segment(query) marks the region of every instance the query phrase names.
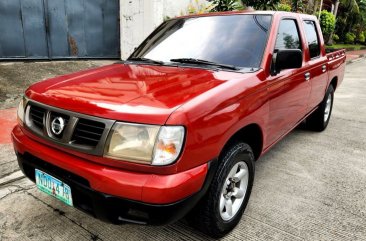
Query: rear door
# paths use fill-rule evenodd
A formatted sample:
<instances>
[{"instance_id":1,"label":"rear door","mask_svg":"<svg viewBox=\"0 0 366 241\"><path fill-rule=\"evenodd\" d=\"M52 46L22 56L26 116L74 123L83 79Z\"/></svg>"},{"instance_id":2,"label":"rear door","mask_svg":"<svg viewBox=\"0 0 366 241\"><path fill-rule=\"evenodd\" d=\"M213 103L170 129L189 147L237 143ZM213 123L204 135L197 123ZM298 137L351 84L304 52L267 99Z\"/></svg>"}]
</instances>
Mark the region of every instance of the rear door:
<instances>
[{"instance_id":1,"label":"rear door","mask_svg":"<svg viewBox=\"0 0 366 241\"><path fill-rule=\"evenodd\" d=\"M268 143L273 143L283 135L293 128L306 113L308 105L308 100L311 87L309 82L305 76L306 69L303 68L283 70L275 76L268 77L269 105L270 112L269 117ZM280 21L274 51L274 56L279 49L299 49L304 51L298 20L295 18L285 18ZM304 56L303 58L303 67L304 65Z\"/></svg>"},{"instance_id":2,"label":"rear door","mask_svg":"<svg viewBox=\"0 0 366 241\"><path fill-rule=\"evenodd\" d=\"M327 68L327 57L320 47L324 44L319 34L319 30L314 20L310 20L304 19L302 23L304 27L304 32L307 46L305 46L306 52L305 56L307 60L307 71L310 77L311 89L309 101L308 111L312 110L315 107L321 102L324 97L327 86L328 81Z\"/></svg>"}]
</instances>

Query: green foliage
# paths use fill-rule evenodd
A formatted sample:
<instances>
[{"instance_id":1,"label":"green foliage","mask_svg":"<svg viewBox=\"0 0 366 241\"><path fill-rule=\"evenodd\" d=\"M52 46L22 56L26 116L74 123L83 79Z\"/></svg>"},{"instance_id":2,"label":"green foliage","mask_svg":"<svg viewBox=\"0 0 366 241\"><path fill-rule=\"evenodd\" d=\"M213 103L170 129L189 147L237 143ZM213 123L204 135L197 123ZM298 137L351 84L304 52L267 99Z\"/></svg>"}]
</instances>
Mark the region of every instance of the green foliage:
<instances>
[{"instance_id":1,"label":"green foliage","mask_svg":"<svg viewBox=\"0 0 366 241\"><path fill-rule=\"evenodd\" d=\"M365 36L364 32L360 32L357 38L357 41L361 43L364 43L365 41Z\"/></svg>"},{"instance_id":2,"label":"green foliage","mask_svg":"<svg viewBox=\"0 0 366 241\"><path fill-rule=\"evenodd\" d=\"M326 47L329 49L346 49L351 51L356 50L361 50L365 49L365 46L360 44L334 44Z\"/></svg>"},{"instance_id":3,"label":"green foliage","mask_svg":"<svg viewBox=\"0 0 366 241\"><path fill-rule=\"evenodd\" d=\"M344 8L346 8L347 11L353 14L358 14L360 10L359 7L358 3L363 1L357 0L341 0L340 3Z\"/></svg>"},{"instance_id":4,"label":"green foliage","mask_svg":"<svg viewBox=\"0 0 366 241\"><path fill-rule=\"evenodd\" d=\"M291 6L288 4L283 4L281 3L277 5L276 10L278 11L282 11L291 12Z\"/></svg>"},{"instance_id":5,"label":"green foliage","mask_svg":"<svg viewBox=\"0 0 366 241\"><path fill-rule=\"evenodd\" d=\"M201 14L210 12L214 6L214 5L209 3L201 2L199 0L195 0L189 4L187 10L185 14L183 11L182 11L180 15L193 14Z\"/></svg>"},{"instance_id":6,"label":"green foliage","mask_svg":"<svg viewBox=\"0 0 366 241\"><path fill-rule=\"evenodd\" d=\"M292 10L294 12L303 12L304 10L304 5L302 0L291 0Z\"/></svg>"},{"instance_id":7,"label":"green foliage","mask_svg":"<svg viewBox=\"0 0 366 241\"><path fill-rule=\"evenodd\" d=\"M240 2L241 1L235 0L212 0L212 4L213 6L211 10L209 11L214 12L232 11L238 10L242 10L243 8L243 7Z\"/></svg>"},{"instance_id":8,"label":"green foliage","mask_svg":"<svg viewBox=\"0 0 366 241\"><path fill-rule=\"evenodd\" d=\"M335 32L340 37L340 41L347 42L352 41L349 34L346 38L346 33L352 33L350 32L357 33L357 41L360 41L360 33L366 31L366 0L340 0L340 3L337 14L337 22Z\"/></svg>"},{"instance_id":9,"label":"green foliage","mask_svg":"<svg viewBox=\"0 0 366 241\"><path fill-rule=\"evenodd\" d=\"M257 10L271 10L276 9L276 7L280 2L280 0L242 0L243 5L247 7L252 7Z\"/></svg>"},{"instance_id":10,"label":"green foliage","mask_svg":"<svg viewBox=\"0 0 366 241\"><path fill-rule=\"evenodd\" d=\"M347 32L345 35L345 43L351 44L354 43L356 36L356 35L350 32Z\"/></svg>"},{"instance_id":11,"label":"green foliage","mask_svg":"<svg viewBox=\"0 0 366 241\"><path fill-rule=\"evenodd\" d=\"M339 41L339 36L337 34L333 34L333 36L332 36L334 41L337 42Z\"/></svg>"},{"instance_id":12,"label":"green foliage","mask_svg":"<svg viewBox=\"0 0 366 241\"><path fill-rule=\"evenodd\" d=\"M334 31L335 27L336 19L335 21L335 16L331 13L325 10L322 10L320 16L320 24L322 31L324 35L329 35Z\"/></svg>"}]
</instances>

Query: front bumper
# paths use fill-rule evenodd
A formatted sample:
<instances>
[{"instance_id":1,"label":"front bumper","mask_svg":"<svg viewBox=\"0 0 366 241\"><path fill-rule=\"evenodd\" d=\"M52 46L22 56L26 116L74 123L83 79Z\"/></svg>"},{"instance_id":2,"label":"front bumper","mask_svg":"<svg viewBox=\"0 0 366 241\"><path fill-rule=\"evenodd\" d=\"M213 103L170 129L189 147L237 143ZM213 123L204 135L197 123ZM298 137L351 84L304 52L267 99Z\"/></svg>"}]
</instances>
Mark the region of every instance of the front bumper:
<instances>
[{"instance_id":1,"label":"front bumper","mask_svg":"<svg viewBox=\"0 0 366 241\"><path fill-rule=\"evenodd\" d=\"M96 164L39 143L25 135L20 127L16 126L12 133L12 137L20 168L27 177L35 182L35 167L67 183L71 188L75 207L99 219L113 223L126 222L131 222L145 224L164 224L173 222L181 218L194 207L207 190L216 169L216 160L184 172L168 175L161 175L141 173L133 173Z\"/></svg>"}]
</instances>

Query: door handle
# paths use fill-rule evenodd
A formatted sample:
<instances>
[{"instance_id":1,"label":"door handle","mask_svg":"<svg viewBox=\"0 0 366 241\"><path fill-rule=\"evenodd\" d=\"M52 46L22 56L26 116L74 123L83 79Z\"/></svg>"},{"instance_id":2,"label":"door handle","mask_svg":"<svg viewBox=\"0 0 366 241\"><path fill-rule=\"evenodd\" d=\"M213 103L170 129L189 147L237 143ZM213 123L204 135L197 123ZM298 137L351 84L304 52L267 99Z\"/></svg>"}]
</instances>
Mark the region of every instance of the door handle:
<instances>
[{"instance_id":1,"label":"door handle","mask_svg":"<svg viewBox=\"0 0 366 241\"><path fill-rule=\"evenodd\" d=\"M308 72L306 73L305 74L305 80L308 81L310 80L310 73Z\"/></svg>"},{"instance_id":2,"label":"door handle","mask_svg":"<svg viewBox=\"0 0 366 241\"><path fill-rule=\"evenodd\" d=\"M323 73L326 72L326 65L323 65L322 67L322 71Z\"/></svg>"}]
</instances>

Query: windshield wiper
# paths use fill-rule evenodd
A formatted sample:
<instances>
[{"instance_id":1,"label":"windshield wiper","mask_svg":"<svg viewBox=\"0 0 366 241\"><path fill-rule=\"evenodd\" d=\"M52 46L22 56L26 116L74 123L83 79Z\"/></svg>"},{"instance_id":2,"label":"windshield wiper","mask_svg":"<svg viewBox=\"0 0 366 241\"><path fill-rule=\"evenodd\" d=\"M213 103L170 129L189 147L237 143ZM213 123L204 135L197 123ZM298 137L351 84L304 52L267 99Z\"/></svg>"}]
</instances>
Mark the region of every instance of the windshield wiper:
<instances>
[{"instance_id":1,"label":"windshield wiper","mask_svg":"<svg viewBox=\"0 0 366 241\"><path fill-rule=\"evenodd\" d=\"M162 61L155 60L147 58L141 57L132 57L126 60L129 61L138 61L150 63L162 65L165 63Z\"/></svg>"},{"instance_id":2,"label":"windshield wiper","mask_svg":"<svg viewBox=\"0 0 366 241\"><path fill-rule=\"evenodd\" d=\"M200 59L190 58L177 58L173 59L170 59L171 62L187 63L203 65L208 65L215 66L227 69L235 70L239 70L241 68L235 67L237 66L231 65L221 64L210 61Z\"/></svg>"}]
</instances>

